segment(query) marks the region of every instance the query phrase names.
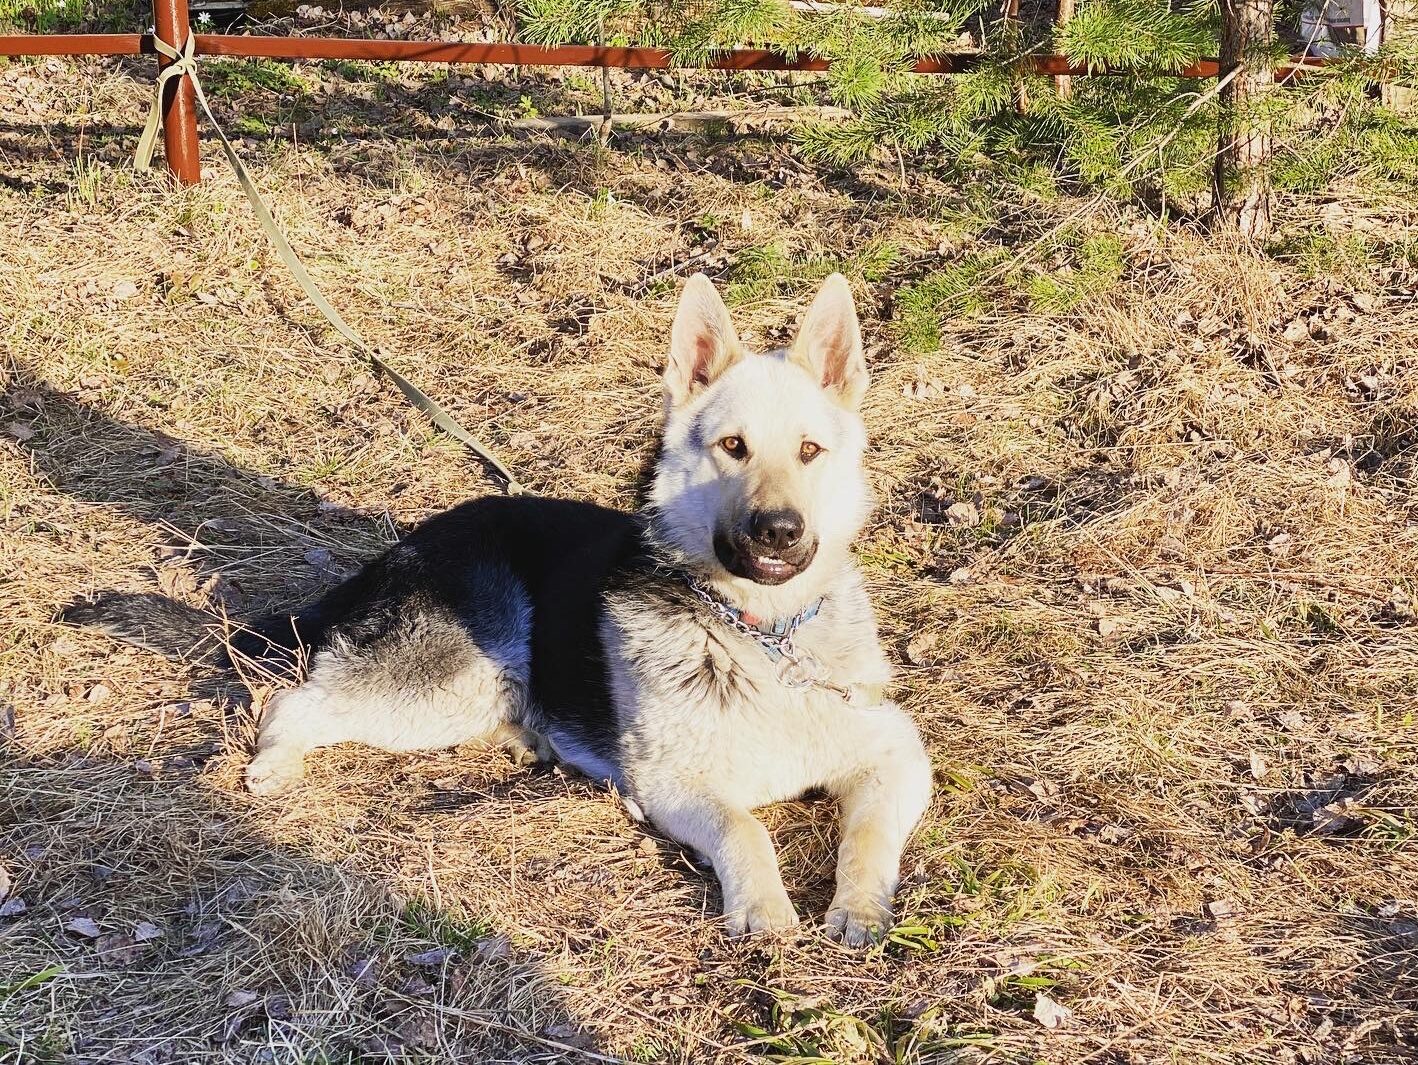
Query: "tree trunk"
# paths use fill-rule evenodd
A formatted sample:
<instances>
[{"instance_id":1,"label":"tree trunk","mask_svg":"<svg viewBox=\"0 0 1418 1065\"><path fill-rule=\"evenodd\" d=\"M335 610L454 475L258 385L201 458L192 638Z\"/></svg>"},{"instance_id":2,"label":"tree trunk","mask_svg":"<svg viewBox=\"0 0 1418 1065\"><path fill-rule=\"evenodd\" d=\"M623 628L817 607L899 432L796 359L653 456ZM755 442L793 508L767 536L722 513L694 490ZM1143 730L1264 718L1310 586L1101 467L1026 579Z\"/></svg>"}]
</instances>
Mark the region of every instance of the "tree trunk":
<instances>
[{"instance_id":1,"label":"tree trunk","mask_svg":"<svg viewBox=\"0 0 1418 1065\"><path fill-rule=\"evenodd\" d=\"M1005 38L1011 48L1017 47L1020 31L1020 0L1003 0L1001 11ZM1015 107L1018 114L1025 114L1028 108L1028 93L1024 74L1021 70L1015 84Z\"/></svg>"},{"instance_id":2,"label":"tree trunk","mask_svg":"<svg viewBox=\"0 0 1418 1065\"><path fill-rule=\"evenodd\" d=\"M1215 216L1218 226L1257 243L1267 240L1270 232L1270 164L1272 149L1270 121L1263 111L1275 80L1269 56L1274 34L1273 0L1221 0L1222 34L1219 77L1228 79L1219 96L1219 141L1214 173Z\"/></svg>"},{"instance_id":3,"label":"tree trunk","mask_svg":"<svg viewBox=\"0 0 1418 1065\"><path fill-rule=\"evenodd\" d=\"M1056 32L1061 32L1074 15L1075 11L1075 0L1057 0L1057 9L1055 22ZM1054 82L1056 91L1059 97L1065 99L1070 98L1073 93L1073 80L1071 75L1055 75Z\"/></svg>"}]
</instances>

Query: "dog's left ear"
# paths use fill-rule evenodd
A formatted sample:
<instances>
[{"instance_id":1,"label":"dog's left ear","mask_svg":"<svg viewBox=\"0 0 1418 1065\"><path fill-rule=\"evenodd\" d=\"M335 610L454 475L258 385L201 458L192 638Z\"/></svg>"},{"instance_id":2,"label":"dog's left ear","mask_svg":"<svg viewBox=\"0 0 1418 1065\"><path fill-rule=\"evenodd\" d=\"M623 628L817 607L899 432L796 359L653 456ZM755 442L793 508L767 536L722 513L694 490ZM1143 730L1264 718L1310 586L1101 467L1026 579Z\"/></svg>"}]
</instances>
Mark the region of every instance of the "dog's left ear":
<instances>
[{"instance_id":1,"label":"dog's left ear","mask_svg":"<svg viewBox=\"0 0 1418 1065\"><path fill-rule=\"evenodd\" d=\"M807 369L838 402L850 409L858 408L869 382L858 318L849 284L843 275L835 273L826 279L803 320L790 355L792 360Z\"/></svg>"}]
</instances>

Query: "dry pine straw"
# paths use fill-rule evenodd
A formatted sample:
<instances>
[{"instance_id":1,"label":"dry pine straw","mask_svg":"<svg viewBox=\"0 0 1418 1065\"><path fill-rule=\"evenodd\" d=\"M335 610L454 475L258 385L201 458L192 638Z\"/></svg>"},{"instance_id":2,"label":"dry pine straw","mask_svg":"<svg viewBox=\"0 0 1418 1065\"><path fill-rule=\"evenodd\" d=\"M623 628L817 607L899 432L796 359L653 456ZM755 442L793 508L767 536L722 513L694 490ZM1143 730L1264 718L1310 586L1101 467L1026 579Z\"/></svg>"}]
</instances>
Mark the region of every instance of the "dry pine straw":
<instances>
[{"instance_id":1,"label":"dry pine straw","mask_svg":"<svg viewBox=\"0 0 1418 1065\"><path fill-rule=\"evenodd\" d=\"M542 491L625 505L655 429L657 379L674 292L639 282L696 245L695 224L719 217L726 252L780 240L796 253L850 258L870 239L897 244L900 276L857 285L872 346L871 468L883 502L862 546L901 685L938 766L938 799L905 858L901 941L858 957L809 932L788 941L724 942L715 927L716 890L677 848L628 824L614 797L559 771L526 771L476 749L405 758L345 747L311 758L309 784L290 798L256 802L240 790L251 708L172 664L51 623L55 603L98 586L159 588L188 601L250 611L313 594L425 515L489 488L458 452L341 352L273 262L229 175L172 195L105 165L74 169L39 133L5 142L27 153L25 181L2 191L0 374L0 696L9 746L1 804L0 1054L42 1061L320 1061L421 1055L434 1060L728 1060L815 1053L836 1061L1402 1061L1415 1054L1418 863L1414 856L1415 570L1414 413L1418 406L1411 276L1374 276L1360 298L1192 241L1129 229L1126 279L1070 317L1004 310L948 324L938 352L900 352L886 316L898 280L958 255L960 237L942 221L957 192L918 177L904 199L889 192L890 169L845 189L759 145L720 146L737 168L693 164L682 141L649 152L470 138L424 150L382 141L332 153L278 148L255 169L333 300ZM819 915L830 894L832 811L821 803L767 812L802 912ZM805 279L739 308L744 330L764 343L801 311L812 284ZM1285 326L1314 312L1322 339L1284 339ZM1048 1029L1050 1001L1072 1013Z\"/></svg>"}]
</instances>

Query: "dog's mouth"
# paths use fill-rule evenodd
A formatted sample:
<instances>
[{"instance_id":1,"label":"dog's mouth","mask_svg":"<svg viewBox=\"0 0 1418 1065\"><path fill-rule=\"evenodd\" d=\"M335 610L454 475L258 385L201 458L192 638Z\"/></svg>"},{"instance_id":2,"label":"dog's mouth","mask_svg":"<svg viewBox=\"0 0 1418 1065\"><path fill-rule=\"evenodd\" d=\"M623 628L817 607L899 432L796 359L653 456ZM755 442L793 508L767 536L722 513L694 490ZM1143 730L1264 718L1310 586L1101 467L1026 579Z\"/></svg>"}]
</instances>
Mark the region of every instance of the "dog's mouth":
<instances>
[{"instance_id":1,"label":"dog's mouth","mask_svg":"<svg viewBox=\"0 0 1418 1065\"><path fill-rule=\"evenodd\" d=\"M714 550L719 561L730 574L764 585L776 585L784 583L807 569L815 556L818 545L816 538L805 538L792 548L775 554L768 551L748 537L717 532L714 537Z\"/></svg>"}]
</instances>

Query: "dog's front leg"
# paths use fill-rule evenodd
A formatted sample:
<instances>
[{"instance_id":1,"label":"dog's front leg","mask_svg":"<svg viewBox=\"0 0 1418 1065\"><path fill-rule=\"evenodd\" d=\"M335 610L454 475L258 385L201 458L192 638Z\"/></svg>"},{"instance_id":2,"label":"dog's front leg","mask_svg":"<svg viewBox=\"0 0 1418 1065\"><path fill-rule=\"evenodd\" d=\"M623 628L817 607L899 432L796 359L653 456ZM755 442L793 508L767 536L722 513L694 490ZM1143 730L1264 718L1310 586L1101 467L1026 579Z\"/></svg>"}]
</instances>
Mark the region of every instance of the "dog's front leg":
<instances>
[{"instance_id":1,"label":"dog's front leg","mask_svg":"<svg viewBox=\"0 0 1418 1065\"><path fill-rule=\"evenodd\" d=\"M889 745L874 763L835 789L839 795L843 822L837 873L837 889L826 916L828 932L853 947L868 945L893 923L892 905L899 881L900 860L904 846L931 799L931 766L912 725L908 733Z\"/></svg>"},{"instance_id":2,"label":"dog's front leg","mask_svg":"<svg viewBox=\"0 0 1418 1065\"><path fill-rule=\"evenodd\" d=\"M674 795L636 795L648 818L664 832L708 858L720 882L724 905L724 924L730 935L790 929L798 924L798 917L784 888L772 843L766 829L750 812L711 795L689 791Z\"/></svg>"}]
</instances>

